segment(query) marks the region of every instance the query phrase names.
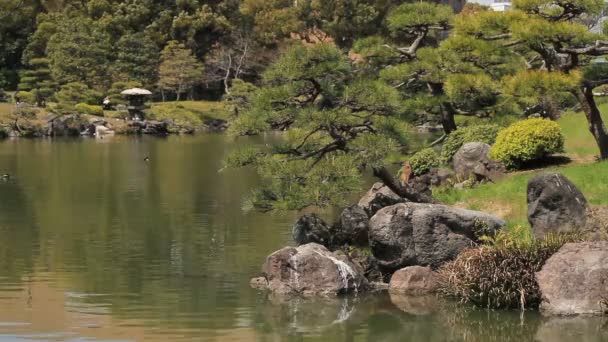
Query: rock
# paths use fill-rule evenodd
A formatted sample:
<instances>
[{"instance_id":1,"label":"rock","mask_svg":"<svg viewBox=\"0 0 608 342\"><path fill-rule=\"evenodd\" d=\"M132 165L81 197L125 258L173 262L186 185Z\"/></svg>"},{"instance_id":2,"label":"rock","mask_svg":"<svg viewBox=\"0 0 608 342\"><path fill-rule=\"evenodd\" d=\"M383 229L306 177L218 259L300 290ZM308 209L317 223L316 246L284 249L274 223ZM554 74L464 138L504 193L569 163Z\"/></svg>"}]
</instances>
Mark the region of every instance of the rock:
<instances>
[{"instance_id":1,"label":"rock","mask_svg":"<svg viewBox=\"0 0 608 342\"><path fill-rule=\"evenodd\" d=\"M442 309L441 301L435 295L413 296L392 291L389 291L390 300L399 309L411 315L420 316L424 316L436 313Z\"/></svg>"},{"instance_id":2,"label":"rock","mask_svg":"<svg viewBox=\"0 0 608 342\"><path fill-rule=\"evenodd\" d=\"M342 250L353 262L360 265L364 271L364 276L368 281L381 282L384 280L383 274L380 270L377 259L371 254L368 250L360 248L353 248L352 246L348 246L348 247Z\"/></svg>"},{"instance_id":3,"label":"rock","mask_svg":"<svg viewBox=\"0 0 608 342\"><path fill-rule=\"evenodd\" d=\"M228 122L225 120L213 118L205 118L204 121L204 125L203 130L207 132L221 132L225 131L228 127Z\"/></svg>"},{"instance_id":4,"label":"rock","mask_svg":"<svg viewBox=\"0 0 608 342\"><path fill-rule=\"evenodd\" d=\"M385 207L399 203L405 202L405 200L395 193L385 185L381 183L375 183L369 191L362 197L358 203L359 206L363 208L370 218L379 210Z\"/></svg>"},{"instance_id":5,"label":"rock","mask_svg":"<svg viewBox=\"0 0 608 342\"><path fill-rule=\"evenodd\" d=\"M411 295L425 295L435 293L439 284L439 279L437 274L430 267L414 266L409 266L396 271L392 276L389 285L389 291Z\"/></svg>"},{"instance_id":6,"label":"rock","mask_svg":"<svg viewBox=\"0 0 608 342\"><path fill-rule=\"evenodd\" d=\"M588 208L587 212L587 216L586 220L587 222L583 231L584 235L587 240L608 240L608 207L604 206L599 206L595 207Z\"/></svg>"},{"instance_id":7,"label":"rock","mask_svg":"<svg viewBox=\"0 0 608 342\"><path fill-rule=\"evenodd\" d=\"M368 237L369 225L369 217L363 208L358 205L351 205L342 211L338 224L334 225L331 229L332 242L336 245L344 245L365 246L369 245Z\"/></svg>"},{"instance_id":8,"label":"rock","mask_svg":"<svg viewBox=\"0 0 608 342\"><path fill-rule=\"evenodd\" d=\"M493 232L504 226L504 221L485 213L435 204L401 203L380 210L371 218L369 236L372 253L378 260L381 269L391 272L404 267L416 265L436 267L454 258L464 249L474 244L480 236Z\"/></svg>"},{"instance_id":9,"label":"rock","mask_svg":"<svg viewBox=\"0 0 608 342\"><path fill-rule=\"evenodd\" d=\"M255 277L257 278L252 278L250 282L250 287L260 290L267 290L268 288L268 281L263 277Z\"/></svg>"},{"instance_id":10,"label":"rock","mask_svg":"<svg viewBox=\"0 0 608 342\"><path fill-rule=\"evenodd\" d=\"M448 169L433 169L430 173L431 178L430 179L430 185L433 186L440 186L444 185L453 184L455 176L455 174L452 170Z\"/></svg>"},{"instance_id":11,"label":"rock","mask_svg":"<svg viewBox=\"0 0 608 342\"><path fill-rule=\"evenodd\" d=\"M317 214L308 214L301 216L292 227L292 236L294 240L298 245L302 245L314 242L326 246L331 246L331 237L330 228Z\"/></svg>"},{"instance_id":12,"label":"rock","mask_svg":"<svg viewBox=\"0 0 608 342\"><path fill-rule=\"evenodd\" d=\"M330 296L355 292L366 290L368 285L367 281L363 275L363 271L360 265L354 263L341 253L332 253L323 246L315 243L310 243L297 247L286 247L271 254L266 260L262 268L262 272L268 283L268 289L277 295L295 295L310 296L317 295Z\"/></svg>"},{"instance_id":13,"label":"rock","mask_svg":"<svg viewBox=\"0 0 608 342\"><path fill-rule=\"evenodd\" d=\"M145 121L128 121L128 126L127 131L138 134L161 135L169 135L169 123L167 122L156 121L150 120Z\"/></svg>"},{"instance_id":14,"label":"rock","mask_svg":"<svg viewBox=\"0 0 608 342\"><path fill-rule=\"evenodd\" d=\"M528 183L527 193L528 211L528 219L532 227L534 234L537 238L541 238L550 232L567 232L574 231L586 225L586 219L587 201L584 196L576 186L569 180L559 173L542 173L531 179Z\"/></svg>"},{"instance_id":15,"label":"rock","mask_svg":"<svg viewBox=\"0 0 608 342\"><path fill-rule=\"evenodd\" d=\"M114 135L114 131L107 127L102 125L98 125L96 126L95 127L95 136L100 137L107 135Z\"/></svg>"},{"instance_id":16,"label":"rock","mask_svg":"<svg viewBox=\"0 0 608 342\"><path fill-rule=\"evenodd\" d=\"M544 314L553 315L600 314L608 313L608 252L608 241L567 243L559 251L549 258L540 271L535 274L542 296L541 310Z\"/></svg>"},{"instance_id":17,"label":"rock","mask_svg":"<svg viewBox=\"0 0 608 342\"><path fill-rule=\"evenodd\" d=\"M462 179L474 176L477 181L488 180L495 181L501 177L505 172L504 166L497 162L490 160L489 153L491 146L485 143L479 142L471 142L463 144L453 157L453 167L456 174L460 179Z\"/></svg>"}]
</instances>

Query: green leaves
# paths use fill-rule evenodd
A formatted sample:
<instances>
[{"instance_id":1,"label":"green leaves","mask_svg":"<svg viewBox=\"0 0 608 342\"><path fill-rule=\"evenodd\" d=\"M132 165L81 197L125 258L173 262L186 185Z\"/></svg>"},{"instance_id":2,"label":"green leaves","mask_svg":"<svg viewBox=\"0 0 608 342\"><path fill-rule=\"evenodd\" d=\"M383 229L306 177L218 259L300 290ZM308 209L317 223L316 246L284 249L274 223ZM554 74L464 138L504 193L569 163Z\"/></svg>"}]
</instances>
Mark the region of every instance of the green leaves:
<instances>
[{"instance_id":1,"label":"green leaves","mask_svg":"<svg viewBox=\"0 0 608 342\"><path fill-rule=\"evenodd\" d=\"M453 10L450 6L437 4L429 2L416 2L403 4L394 9L387 18L387 25L389 29L394 35L404 32L409 32L415 29L427 29L431 26L447 27L451 22L454 15Z\"/></svg>"}]
</instances>

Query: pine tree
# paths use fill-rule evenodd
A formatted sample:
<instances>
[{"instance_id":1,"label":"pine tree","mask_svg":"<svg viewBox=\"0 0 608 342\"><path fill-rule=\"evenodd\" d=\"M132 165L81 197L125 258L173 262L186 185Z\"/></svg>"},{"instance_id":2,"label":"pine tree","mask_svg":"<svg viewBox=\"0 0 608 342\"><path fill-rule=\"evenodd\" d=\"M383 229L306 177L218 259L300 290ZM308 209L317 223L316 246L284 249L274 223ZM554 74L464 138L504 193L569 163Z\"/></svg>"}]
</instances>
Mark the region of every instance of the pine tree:
<instances>
[{"instance_id":1,"label":"pine tree","mask_svg":"<svg viewBox=\"0 0 608 342\"><path fill-rule=\"evenodd\" d=\"M175 93L179 102L180 96L192 88L192 86L200 82L203 71L203 67L201 63L197 61L191 51L182 44L175 41L170 41L161 53L161 62L159 68L159 80L158 85L163 93L163 100L165 89Z\"/></svg>"}]
</instances>

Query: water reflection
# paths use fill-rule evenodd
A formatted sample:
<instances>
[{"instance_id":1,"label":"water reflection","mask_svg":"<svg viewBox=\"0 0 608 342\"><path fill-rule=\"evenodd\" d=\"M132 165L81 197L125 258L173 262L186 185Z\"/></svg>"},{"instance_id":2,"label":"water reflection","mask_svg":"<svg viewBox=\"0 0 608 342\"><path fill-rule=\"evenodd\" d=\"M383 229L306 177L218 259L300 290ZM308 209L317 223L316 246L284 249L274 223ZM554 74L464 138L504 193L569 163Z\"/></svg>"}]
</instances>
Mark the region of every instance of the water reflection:
<instances>
[{"instance_id":1,"label":"water reflection","mask_svg":"<svg viewBox=\"0 0 608 342\"><path fill-rule=\"evenodd\" d=\"M15 175L9 181L0 183L0 341L96 340L111 341L280 341L402 341L498 341L511 340L565 341L572 337L582 341L598 341L605 338L605 321L589 319L559 323L543 320L537 314L475 310L429 298L401 298L385 294L325 300L286 300L267 296L248 288L249 278L257 273L266 255L290 242L290 227L296 214L271 215L244 213L241 209L241 200L260 180L249 170L219 172L222 158L236 145L223 135L159 139L115 137L111 140L14 140L0 143L0 171ZM150 156L150 163L143 162L144 156ZM263 137L251 143L265 143Z\"/></svg>"}]
</instances>

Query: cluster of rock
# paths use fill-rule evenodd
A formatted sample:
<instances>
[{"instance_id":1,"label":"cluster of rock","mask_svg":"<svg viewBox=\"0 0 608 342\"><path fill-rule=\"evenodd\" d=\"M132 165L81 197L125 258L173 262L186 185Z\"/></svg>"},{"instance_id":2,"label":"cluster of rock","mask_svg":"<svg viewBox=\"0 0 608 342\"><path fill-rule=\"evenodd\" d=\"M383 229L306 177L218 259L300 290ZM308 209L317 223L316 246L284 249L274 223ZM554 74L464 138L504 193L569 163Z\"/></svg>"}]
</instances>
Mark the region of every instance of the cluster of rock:
<instances>
[{"instance_id":1,"label":"cluster of rock","mask_svg":"<svg viewBox=\"0 0 608 342\"><path fill-rule=\"evenodd\" d=\"M569 179L558 173L543 173L531 179L528 184L527 194L528 206L528 218L535 236L539 239L545 238L547 234L564 233L575 233L587 242L567 243L560 250L548 259L536 277L542 296L541 308L543 312L552 315L595 314L608 314L608 241L606 241L608 232L608 208L591 208L583 194Z\"/></svg>"},{"instance_id":2,"label":"cluster of rock","mask_svg":"<svg viewBox=\"0 0 608 342\"><path fill-rule=\"evenodd\" d=\"M435 269L454 258L465 249L475 245L481 236L491 234L502 228L505 222L489 214L442 205L413 203L401 198L381 183L376 183L356 204L345 208L334 224L328 224L320 217L314 214L303 215L294 225L292 232L297 247L286 247L269 255L262 268L262 277L252 279L251 285L280 295L327 296L358 292L374 289L388 289L392 296L422 296L436 293L440 279ZM528 217L536 237L540 239L551 233L577 232L592 242L568 243L548 260L536 277L543 298L542 307L544 313L561 315L608 313L608 242L604 241L608 233L608 208L591 208L583 195L570 180L557 173L543 173L531 179L528 185Z\"/></svg>"},{"instance_id":3,"label":"cluster of rock","mask_svg":"<svg viewBox=\"0 0 608 342\"><path fill-rule=\"evenodd\" d=\"M333 295L363 291L375 287L386 287L391 275L410 272L412 266L417 266L434 274L433 269L454 258L463 250L476 244L481 236L502 228L504 221L484 213L435 204L423 204L408 202L377 182L361 199L358 204L346 207L336 222L330 225L315 214L304 215L294 224L292 234L297 247L286 247L269 255L262 268L262 277L253 279L251 286L268 289L274 293L284 295ZM417 274L391 286L402 289L405 281L411 283L413 287L420 286ZM429 283L435 282L436 278L430 277ZM423 285L431 289L434 285Z\"/></svg>"}]
</instances>

